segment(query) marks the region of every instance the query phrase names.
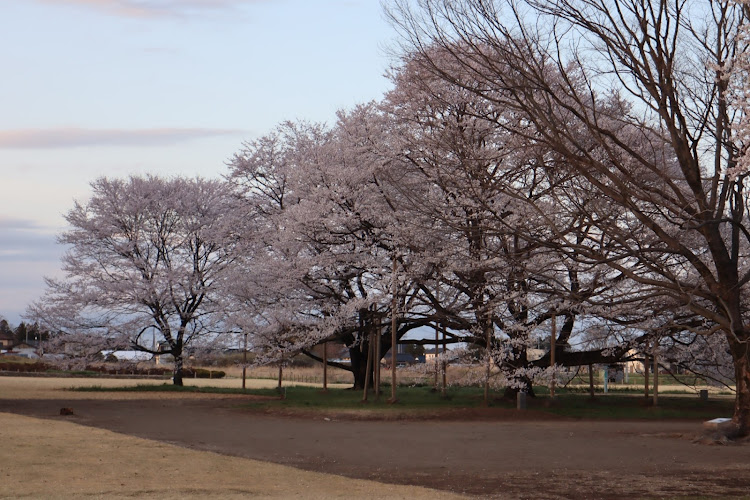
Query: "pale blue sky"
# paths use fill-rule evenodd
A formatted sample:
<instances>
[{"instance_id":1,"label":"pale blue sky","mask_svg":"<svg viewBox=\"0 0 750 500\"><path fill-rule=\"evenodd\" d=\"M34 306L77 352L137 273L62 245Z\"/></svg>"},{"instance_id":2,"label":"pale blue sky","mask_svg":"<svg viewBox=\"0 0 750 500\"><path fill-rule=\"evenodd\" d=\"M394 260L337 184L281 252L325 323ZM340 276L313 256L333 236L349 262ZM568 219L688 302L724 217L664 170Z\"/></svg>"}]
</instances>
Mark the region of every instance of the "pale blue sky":
<instances>
[{"instance_id":1,"label":"pale blue sky","mask_svg":"<svg viewBox=\"0 0 750 500\"><path fill-rule=\"evenodd\" d=\"M381 97L390 86L384 74L390 62L386 50L397 37L385 20L378 0L0 0L0 63L3 75L0 79L0 172L2 176L0 203L0 314L16 325L27 304L43 293L43 276L57 275L61 250L53 241L64 225L62 214L71 208L74 199L87 199L90 182L100 176L118 177L136 173L200 175L215 178L226 171L225 162L240 146L241 142L266 133L278 122L289 119L333 122L336 110Z\"/></svg>"}]
</instances>

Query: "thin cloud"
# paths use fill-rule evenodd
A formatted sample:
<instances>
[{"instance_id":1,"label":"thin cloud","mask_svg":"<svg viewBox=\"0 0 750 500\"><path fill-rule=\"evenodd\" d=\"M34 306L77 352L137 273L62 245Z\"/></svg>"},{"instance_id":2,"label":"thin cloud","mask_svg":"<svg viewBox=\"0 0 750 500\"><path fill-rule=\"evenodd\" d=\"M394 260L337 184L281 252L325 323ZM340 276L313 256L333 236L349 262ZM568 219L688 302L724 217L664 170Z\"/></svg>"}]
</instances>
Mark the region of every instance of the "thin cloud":
<instances>
[{"instance_id":1,"label":"thin cloud","mask_svg":"<svg viewBox=\"0 0 750 500\"><path fill-rule=\"evenodd\" d=\"M62 247L56 242L56 229L43 227L32 221L0 216L0 231L4 235L0 242L0 263L6 262L29 262L58 261L62 252Z\"/></svg>"},{"instance_id":2,"label":"thin cloud","mask_svg":"<svg viewBox=\"0 0 750 500\"><path fill-rule=\"evenodd\" d=\"M273 0L37 0L44 3L62 5L76 5L99 10L112 15L128 17L145 18L182 16L192 13L210 10L216 11L233 9L242 5L267 2Z\"/></svg>"},{"instance_id":3,"label":"thin cloud","mask_svg":"<svg viewBox=\"0 0 750 500\"><path fill-rule=\"evenodd\" d=\"M182 128L162 128L133 130L123 129L95 129L73 128L51 129L0 130L0 149L44 149L109 146L165 146L205 138L230 135L243 135L244 131L228 129Z\"/></svg>"}]
</instances>

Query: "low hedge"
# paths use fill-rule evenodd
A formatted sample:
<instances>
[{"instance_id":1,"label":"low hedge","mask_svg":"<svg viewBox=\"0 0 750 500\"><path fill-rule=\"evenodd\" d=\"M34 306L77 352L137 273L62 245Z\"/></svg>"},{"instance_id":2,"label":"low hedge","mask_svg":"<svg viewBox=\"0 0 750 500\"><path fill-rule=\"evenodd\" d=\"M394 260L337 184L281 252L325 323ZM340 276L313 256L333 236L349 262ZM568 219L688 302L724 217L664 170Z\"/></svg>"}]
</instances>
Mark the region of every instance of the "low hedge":
<instances>
[{"instance_id":1,"label":"low hedge","mask_svg":"<svg viewBox=\"0 0 750 500\"><path fill-rule=\"evenodd\" d=\"M183 368L183 378L199 378L218 379L223 378L227 375L224 371L218 370L209 370L201 368Z\"/></svg>"}]
</instances>

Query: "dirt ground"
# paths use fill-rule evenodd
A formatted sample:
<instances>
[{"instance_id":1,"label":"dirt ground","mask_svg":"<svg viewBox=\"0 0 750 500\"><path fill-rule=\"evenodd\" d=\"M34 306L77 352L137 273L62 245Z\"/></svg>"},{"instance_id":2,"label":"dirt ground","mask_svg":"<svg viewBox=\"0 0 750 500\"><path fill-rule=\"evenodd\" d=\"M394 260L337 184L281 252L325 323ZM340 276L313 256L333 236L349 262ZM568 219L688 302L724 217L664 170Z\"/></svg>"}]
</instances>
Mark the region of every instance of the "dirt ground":
<instances>
[{"instance_id":1,"label":"dirt ground","mask_svg":"<svg viewBox=\"0 0 750 500\"><path fill-rule=\"evenodd\" d=\"M154 446L174 445L196 451L254 460L353 478L401 485L422 486L475 497L498 498L671 498L702 496L750 499L750 445L707 445L695 441L702 431L701 421L592 421L559 419L528 412L494 409L446 413L426 419L370 420L343 413L269 414L243 406L249 396L184 397L124 399L103 399L105 393L72 393L55 390L32 400L7 388L0 377L0 411L44 419L51 425L72 423L155 441ZM349 498L391 496L386 491L347 489ZM301 485L297 495L306 498L320 491ZM59 408L71 407L75 415L59 416ZM338 491L335 481L327 481L331 496ZM400 493L415 499L417 492ZM89 394L89 399L73 399L82 395ZM41 433L47 424L38 424Z\"/></svg>"}]
</instances>

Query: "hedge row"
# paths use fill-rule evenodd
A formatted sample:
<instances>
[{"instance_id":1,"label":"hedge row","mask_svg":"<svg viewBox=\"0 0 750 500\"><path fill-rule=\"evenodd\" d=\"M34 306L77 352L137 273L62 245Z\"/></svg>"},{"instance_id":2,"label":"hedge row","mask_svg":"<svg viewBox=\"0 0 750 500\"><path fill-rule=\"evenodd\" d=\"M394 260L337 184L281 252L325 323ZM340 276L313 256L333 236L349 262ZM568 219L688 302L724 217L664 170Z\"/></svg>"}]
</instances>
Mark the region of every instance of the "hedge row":
<instances>
[{"instance_id":1,"label":"hedge row","mask_svg":"<svg viewBox=\"0 0 750 500\"><path fill-rule=\"evenodd\" d=\"M167 376L173 373L172 368L166 367L160 367L142 368L138 367L118 368L100 365L88 365L84 369L75 371L87 372L105 375L154 375ZM52 371L59 371L60 369L52 365L41 362L22 363L8 362L0 362L0 371L31 373L42 373ZM183 378L203 378L218 379L223 378L227 375L224 371L216 370L208 370L200 368L185 368L183 371Z\"/></svg>"}]
</instances>

